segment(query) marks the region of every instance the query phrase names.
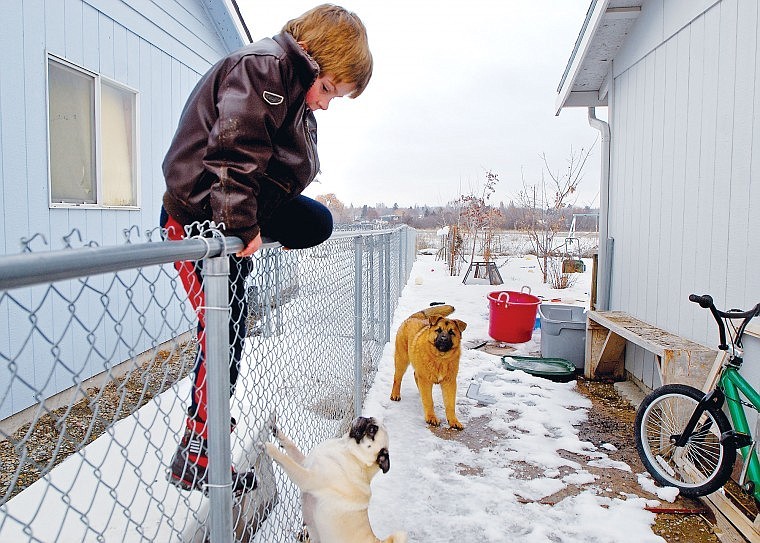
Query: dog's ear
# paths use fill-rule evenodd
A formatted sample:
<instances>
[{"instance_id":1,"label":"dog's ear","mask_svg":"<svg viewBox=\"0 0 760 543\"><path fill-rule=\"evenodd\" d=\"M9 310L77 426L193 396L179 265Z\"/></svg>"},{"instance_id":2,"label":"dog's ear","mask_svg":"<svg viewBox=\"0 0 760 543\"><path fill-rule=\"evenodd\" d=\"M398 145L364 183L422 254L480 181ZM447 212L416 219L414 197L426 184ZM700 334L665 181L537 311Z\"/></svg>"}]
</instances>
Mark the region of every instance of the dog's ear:
<instances>
[{"instance_id":1,"label":"dog's ear","mask_svg":"<svg viewBox=\"0 0 760 543\"><path fill-rule=\"evenodd\" d=\"M439 315L429 315L428 317L429 323L431 327L436 326L439 321L444 318L445 317L443 317Z\"/></svg>"},{"instance_id":2,"label":"dog's ear","mask_svg":"<svg viewBox=\"0 0 760 543\"><path fill-rule=\"evenodd\" d=\"M355 419L349 432L349 437L354 439L358 445L365 436L373 440L379 428L374 418L370 417L359 417Z\"/></svg>"},{"instance_id":3,"label":"dog's ear","mask_svg":"<svg viewBox=\"0 0 760 543\"><path fill-rule=\"evenodd\" d=\"M390 461L389 452L387 448L382 448L379 452L377 456L377 463L383 473L387 473L390 468Z\"/></svg>"},{"instance_id":4,"label":"dog's ear","mask_svg":"<svg viewBox=\"0 0 760 543\"><path fill-rule=\"evenodd\" d=\"M457 326L461 334L467 327L467 323L463 321L457 319L453 319L453 321Z\"/></svg>"}]
</instances>

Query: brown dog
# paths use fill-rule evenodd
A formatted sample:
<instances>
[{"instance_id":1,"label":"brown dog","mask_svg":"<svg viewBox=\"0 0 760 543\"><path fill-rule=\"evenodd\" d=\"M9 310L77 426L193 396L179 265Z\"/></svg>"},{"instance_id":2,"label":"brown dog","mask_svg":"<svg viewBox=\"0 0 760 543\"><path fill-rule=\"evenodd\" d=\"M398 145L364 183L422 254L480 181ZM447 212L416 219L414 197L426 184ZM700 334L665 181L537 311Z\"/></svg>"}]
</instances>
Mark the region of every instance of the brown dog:
<instances>
[{"instance_id":1,"label":"brown dog","mask_svg":"<svg viewBox=\"0 0 760 543\"><path fill-rule=\"evenodd\" d=\"M454 307L450 305L436 305L413 314L402 323L397 333L395 343L395 373L390 399L397 402L401 399L400 387L404 375L411 362L414 372L415 379L421 398L426 422L437 427L441 423L436 416L433 404L432 385L440 383L446 415L450 428L462 430L463 426L457 418L455 411L457 382L460 357L461 334L466 328L467 324L461 320L444 318L454 312Z\"/></svg>"}]
</instances>

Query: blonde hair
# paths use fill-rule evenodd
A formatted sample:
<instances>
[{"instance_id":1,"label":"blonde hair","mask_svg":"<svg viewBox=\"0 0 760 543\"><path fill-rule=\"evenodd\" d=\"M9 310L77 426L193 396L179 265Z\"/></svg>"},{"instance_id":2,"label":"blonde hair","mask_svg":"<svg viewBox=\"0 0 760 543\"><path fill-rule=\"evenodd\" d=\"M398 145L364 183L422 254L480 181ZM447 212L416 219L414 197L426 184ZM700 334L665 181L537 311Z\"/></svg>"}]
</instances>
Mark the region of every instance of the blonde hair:
<instances>
[{"instance_id":1,"label":"blonde hair","mask_svg":"<svg viewBox=\"0 0 760 543\"><path fill-rule=\"evenodd\" d=\"M319 66L321 75L329 75L335 78L335 83L347 83L353 85L355 89L348 95L352 98L359 96L366 87L372 75L373 61L368 42L366 28L356 14L336 5L322 4L287 22L282 30L291 34L297 42L301 43L308 53Z\"/></svg>"}]
</instances>

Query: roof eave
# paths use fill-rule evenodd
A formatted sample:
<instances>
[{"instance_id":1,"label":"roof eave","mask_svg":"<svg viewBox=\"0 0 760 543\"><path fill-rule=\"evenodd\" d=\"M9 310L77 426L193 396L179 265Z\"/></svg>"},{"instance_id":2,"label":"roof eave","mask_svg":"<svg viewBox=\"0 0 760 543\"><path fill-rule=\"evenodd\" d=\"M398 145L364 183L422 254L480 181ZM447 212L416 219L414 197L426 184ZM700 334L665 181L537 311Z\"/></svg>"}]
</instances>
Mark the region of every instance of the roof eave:
<instances>
[{"instance_id":1,"label":"roof eave","mask_svg":"<svg viewBox=\"0 0 760 543\"><path fill-rule=\"evenodd\" d=\"M252 42L252 38L241 13L236 0L201 0L208 13L213 23L216 30L223 42L228 52L234 51L247 44Z\"/></svg>"},{"instance_id":2,"label":"roof eave","mask_svg":"<svg viewBox=\"0 0 760 543\"><path fill-rule=\"evenodd\" d=\"M630 0L630 2L616 2L617 7L609 7L610 0L593 0L588 10L582 27L558 87L555 105L557 116L564 107L594 107L607 105L607 91L609 83L607 73L615 55L625 41L629 29L640 13L641 9L641 0ZM604 29L600 39L596 39L603 25Z\"/></svg>"},{"instance_id":3,"label":"roof eave","mask_svg":"<svg viewBox=\"0 0 760 543\"><path fill-rule=\"evenodd\" d=\"M565 107L569 107L567 103L581 67L587 55L594 36L600 24L610 0L594 0L588 10L582 27L558 87L558 95L555 104L555 115L559 115L560 111Z\"/></svg>"}]
</instances>

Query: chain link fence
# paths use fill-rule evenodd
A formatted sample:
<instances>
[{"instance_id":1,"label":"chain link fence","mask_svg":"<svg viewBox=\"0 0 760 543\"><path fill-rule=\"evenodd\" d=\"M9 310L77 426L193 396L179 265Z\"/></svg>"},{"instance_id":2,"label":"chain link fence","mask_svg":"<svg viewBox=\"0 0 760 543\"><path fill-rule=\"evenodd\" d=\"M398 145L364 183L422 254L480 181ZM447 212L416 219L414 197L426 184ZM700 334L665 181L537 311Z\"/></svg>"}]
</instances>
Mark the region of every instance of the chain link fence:
<instances>
[{"instance_id":1,"label":"chain link fence","mask_svg":"<svg viewBox=\"0 0 760 543\"><path fill-rule=\"evenodd\" d=\"M226 541L293 542L301 528L300 496L295 486L262 455L261 442L269 438L272 420L306 452L319 442L343 434L360 409L390 332L391 317L414 260L416 231L403 227L387 231L337 234L316 248L288 252L270 243L253 256L254 271L247 280L247 333L238 381L230 402L228 371L227 256L243 247L239 239L216 236L169 242L128 243L118 247L86 247L0 257L0 491L0 541L69 542L94 541ZM179 260L203 261L205 301L209 412L209 483L207 493L181 490L167 482L167 471L183 431L197 349L197 320L172 263ZM239 501L230 492L229 457L240 472L252 465L264 480L270 475L276 491L265 483ZM230 415L238 421L230 440ZM269 513L264 522L260 514L264 507Z\"/></svg>"}]
</instances>

